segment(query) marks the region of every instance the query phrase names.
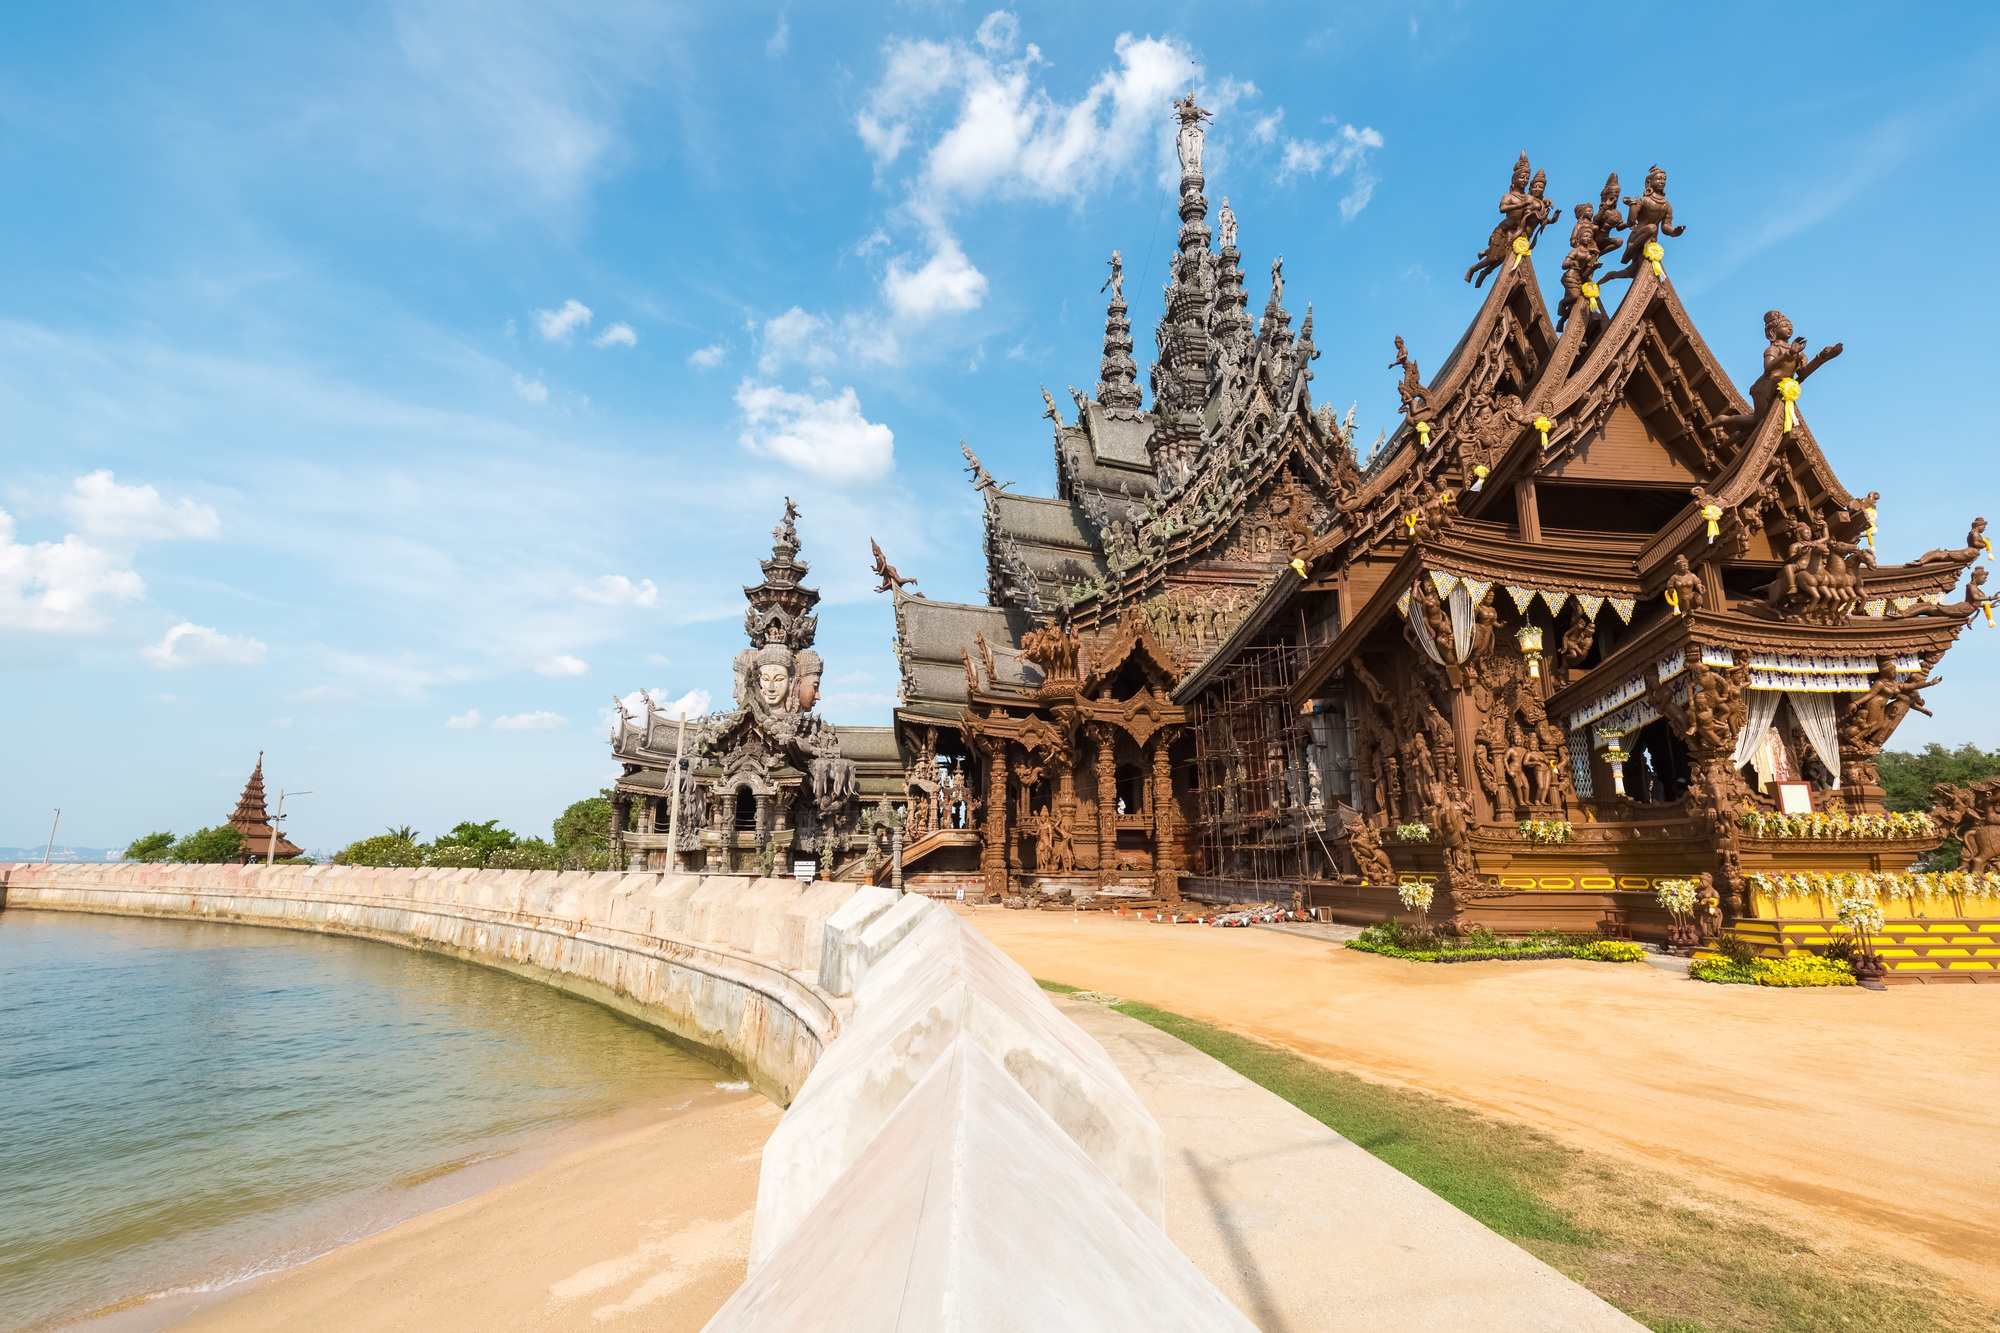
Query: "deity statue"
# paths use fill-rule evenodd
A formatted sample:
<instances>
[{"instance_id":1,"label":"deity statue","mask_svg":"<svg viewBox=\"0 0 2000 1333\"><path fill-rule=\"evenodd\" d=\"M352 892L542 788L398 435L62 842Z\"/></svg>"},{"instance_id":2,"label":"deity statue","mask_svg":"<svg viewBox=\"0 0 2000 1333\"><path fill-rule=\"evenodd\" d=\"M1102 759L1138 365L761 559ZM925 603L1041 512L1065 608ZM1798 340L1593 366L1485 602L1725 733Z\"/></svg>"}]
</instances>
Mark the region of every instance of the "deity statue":
<instances>
[{"instance_id":1,"label":"deity statue","mask_svg":"<svg viewBox=\"0 0 2000 1333\"><path fill-rule=\"evenodd\" d=\"M1684 234L1685 226L1674 226L1672 205L1665 196L1666 172L1656 165L1648 173L1642 194L1639 198L1625 197L1623 202L1631 209L1630 232L1621 258L1625 266L1605 276L1605 282L1635 277L1646 260L1644 249L1661 235L1672 238Z\"/></svg>"},{"instance_id":2,"label":"deity statue","mask_svg":"<svg viewBox=\"0 0 2000 1333\"><path fill-rule=\"evenodd\" d=\"M1560 209L1550 205L1544 197L1546 178L1545 173L1533 173L1527 155L1523 150L1514 168L1509 188L1500 201L1501 222L1495 227L1479 256L1465 274L1465 280L1481 287L1485 278L1513 256L1515 239L1525 238L1531 246L1543 228L1560 219Z\"/></svg>"},{"instance_id":3,"label":"deity statue","mask_svg":"<svg viewBox=\"0 0 2000 1333\"><path fill-rule=\"evenodd\" d=\"M1398 355L1390 364L1389 369L1402 368L1403 375L1397 386L1403 414L1412 421L1430 418L1428 393L1421 380L1418 364L1408 352L1402 335L1396 335L1393 340Z\"/></svg>"},{"instance_id":4,"label":"deity statue","mask_svg":"<svg viewBox=\"0 0 2000 1333\"><path fill-rule=\"evenodd\" d=\"M878 543L871 538L874 561L873 571L882 581L875 592L900 591L907 585L914 585L919 581L914 578L901 576L887 560ZM910 596L922 597L923 593L914 593Z\"/></svg>"},{"instance_id":5,"label":"deity statue","mask_svg":"<svg viewBox=\"0 0 2000 1333\"><path fill-rule=\"evenodd\" d=\"M1984 536L1989 523L1982 517L1977 517L1973 521L1967 535L1965 548L1931 550L1913 560L1911 564L1949 563L1963 565L1972 564L1985 551L1988 539Z\"/></svg>"},{"instance_id":6,"label":"deity statue","mask_svg":"<svg viewBox=\"0 0 2000 1333\"><path fill-rule=\"evenodd\" d=\"M1779 310L1770 310L1764 317L1764 329L1767 339L1762 372L1751 387L1752 408L1746 413L1721 416L1714 421L1712 429L1719 443L1729 443L1746 438L1767 409L1778 399L1780 383L1788 379L1801 383L1823 365L1843 353L1843 344L1837 343L1824 347L1809 359L1806 354L1806 338L1793 336L1793 323Z\"/></svg>"},{"instance_id":7,"label":"deity statue","mask_svg":"<svg viewBox=\"0 0 2000 1333\"><path fill-rule=\"evenodd\" d=\"M1117 303L1123 303L1122 282L1122 253L1114 249L1110 262L1110 274L1100 289L1101 292L1108 289L1112 292L1112 300ZM1227 207L1225 199L1225 213Z\"/></svg>"},{"instance_id":8,"label":"deity statue","mask_svg":"<svg viewBox=\"0 0 2000 1333\"><path fill-rule=\"evenodd\" d=\"M1235 250L1237 243L1237 220L1226 195L1222 201L1218 216L1219 224L1219 248L1224 251Z\"/></svg>"},{"instance_id":9,"label":"deity statue","mask_svg":"<svg viewBox=\"0 0 2000 1333\"><path fill-rule=\"evenodd\" d=\"M1672 593L1675 613L1685 615L1701 609L1705 598L1705 584L1701 576L1692 573L1687 556L1681 553L1675 557L1672 573L1665 584L1665 590Z\"/></svg>"},{"instance_id":10,"label":"deity statue","mask_svg":"<svg viewBox=\"0 0 2000 1333\"><path fill-rule=\"evenodd\" d=\"M1191 90L1184 99L1177 100L1172 104L1180 123L1176 138L1176 147L1184 178L1202 175L1202 153L1204 133L1202 122L1210 118L1211 113L1198 107Z\"/></svg>"},{"instance_id":11,"label":"deity statue","mask_svg":"<svg viewBox=\"0 0 2000 1333\"><path fill-rule=\"evenodd\" d=\"M781 644L773 643L756 652L754 656L756 698L766 710L777 712L790 711L792 702L791 691L794 668L794 653Z\"/></svg>"}]
</instances>

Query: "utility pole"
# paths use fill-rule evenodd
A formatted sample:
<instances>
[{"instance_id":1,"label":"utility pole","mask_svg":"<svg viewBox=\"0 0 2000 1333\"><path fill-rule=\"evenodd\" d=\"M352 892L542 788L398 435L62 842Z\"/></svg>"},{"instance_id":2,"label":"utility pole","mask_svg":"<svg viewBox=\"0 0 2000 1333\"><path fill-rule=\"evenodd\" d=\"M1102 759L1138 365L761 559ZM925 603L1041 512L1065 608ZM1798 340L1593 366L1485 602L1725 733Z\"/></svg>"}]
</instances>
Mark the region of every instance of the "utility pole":
<instances>
[{"instance_id":1,"label":"utility pole","mask_svg":"<svg viewBox=\"0 0 2000 1333\"><path fill-rule=\"evenodd\" d=\"M671 797L669 824L669 855L667 867L669 871L678 872L678 834L680 818L686 724L687 720L684 708L679 721Z\"/></svg>"},{"instance_id":2,"label":"utility pole","mask_svg":"<svg viewBox=\"0 0 2000 1333\"><path fill-rule=\"evenodd\" d=\"M55 808L49 839L45 848L44 865L49 864L52 853L53 842L60 819L60 808Z\"/></svg>"},{"instance_id":3,"label":"utility pole","mask_svg":"<svg viewBox=\"0 0 2000 1333\"><path fill-rule=\"evenodd\" d=\"M266 863L267 867L275 861L275 847L279 834L279 824L283 817L284 805L288 793L281 788L275 814L271 817L271 834L267 847ZM313 794L308 790L289 793L291 795Z\"/></svg>"}]
</instances>

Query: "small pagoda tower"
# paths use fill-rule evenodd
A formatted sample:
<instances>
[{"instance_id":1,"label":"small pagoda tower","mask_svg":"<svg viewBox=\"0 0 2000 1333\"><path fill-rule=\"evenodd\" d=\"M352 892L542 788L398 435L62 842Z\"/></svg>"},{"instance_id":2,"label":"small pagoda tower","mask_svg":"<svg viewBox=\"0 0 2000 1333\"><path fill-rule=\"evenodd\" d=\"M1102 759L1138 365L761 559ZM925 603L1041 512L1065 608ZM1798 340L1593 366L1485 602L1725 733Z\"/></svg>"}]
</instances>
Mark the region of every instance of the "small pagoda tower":
<instances>
[{"instance_id":1,"label":"small pagoda tower","mask_svg":"<svg viewBox=\"0 0 2000 1333\"><path fill-rule=\"evenodd\" d=\"M263 755L261 751L257 763L228 822L242 834L243 844L241 855L243 861L292 858L303 854L302 850L290 841L281 833L277 833L273 844L274 830L267 811L262 764Z\"/></svg>"}]
</instances>

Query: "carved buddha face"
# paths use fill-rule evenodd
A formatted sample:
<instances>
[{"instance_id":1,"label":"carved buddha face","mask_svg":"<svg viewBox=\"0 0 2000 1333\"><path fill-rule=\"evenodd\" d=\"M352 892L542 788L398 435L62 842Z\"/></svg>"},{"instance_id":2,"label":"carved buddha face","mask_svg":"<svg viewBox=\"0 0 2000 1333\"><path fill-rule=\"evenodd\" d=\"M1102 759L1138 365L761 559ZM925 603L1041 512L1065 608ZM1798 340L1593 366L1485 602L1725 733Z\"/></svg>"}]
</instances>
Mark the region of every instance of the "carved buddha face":
<instances>
[{"instance_id":1,"label":"carved buddha face","mask_svg":"<svg viewBox=\"0 0 2000 1333\"><path fill-rule=\"evenodd\" d=\"M769 663L759 667L758 686L763 702L770 708L783 708L788 700L791 678L790 668L778 663Z\"/></svg>"},{"instance_id":2,"label":"carved buddha face","mask_svg":"<svg viewBox=\"0 0 2000 1333\"><path fill-rule=\"evenodd\" d=\"M801 711L810 711L816 703L819 684L819 675L800 676L797 687L798 704Z\"/></svg>"}]
</instances>

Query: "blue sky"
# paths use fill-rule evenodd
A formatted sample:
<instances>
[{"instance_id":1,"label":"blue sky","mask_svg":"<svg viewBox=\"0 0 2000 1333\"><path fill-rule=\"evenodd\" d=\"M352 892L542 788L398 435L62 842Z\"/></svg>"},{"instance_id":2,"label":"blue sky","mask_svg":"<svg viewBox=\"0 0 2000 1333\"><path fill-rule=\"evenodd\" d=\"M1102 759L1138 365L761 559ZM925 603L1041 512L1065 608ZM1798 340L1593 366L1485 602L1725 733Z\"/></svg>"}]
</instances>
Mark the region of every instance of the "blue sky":
<instances>
[{"instance_id":1,"label":"blue sky","mask_svg":"<svg viewBox=\"0 0 2000 1333\"><path fill-rule=\"evenodd\" d=\"M827 710L838 722L885 723L896 689L888 601L870 593L869 536L931 595L979 600L978 505L960 470L959 438L1024 490L1053 485L1039 389L1095 383L1105 258L1123 249L1144 358L1174 230L1166 101L1192 83L1212 109L1208 195L1233 201L1254 286L1282 251L1293 312L1316 305L1316 398L1357 409L1364 441L1393 421L1392 334L1434 368L1477 305L1459 276L1486 235L1515 154L1525 147L1565 207L1662 163L1685 235L1669 245L1669 272L1739 384L1755 374L1763 309L1783 307L1811 341L1847 343L1800 404L1852 489L1881 491L1884 558L1958 543L1973 512L1999 516L1985 435L1996 343L1991 260L2000 16L1988 6L1852 7L1366 4L984 7L559 4L504 0L282 5L158 3L11 6L0 17L0 659L6 677L0 844L38 844L61 805L64 842L103 846L222 819L260 748L273 785L301 789L292 834L327 849L390 825L496 818L529 832L609 778L603 722L613 694L726 699L742 598L787 493L821 589ZM2000 742L1995 633L1975 625L1903 741Z\"/></svg>"}]
</instances>

